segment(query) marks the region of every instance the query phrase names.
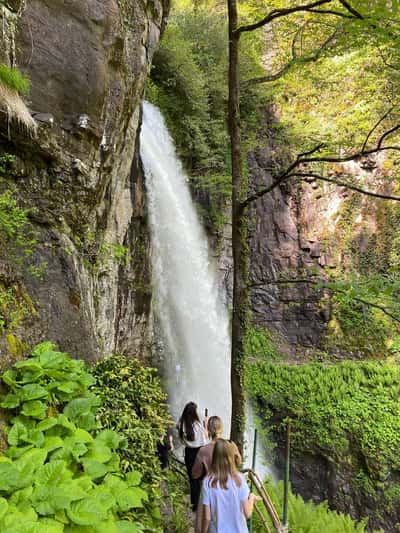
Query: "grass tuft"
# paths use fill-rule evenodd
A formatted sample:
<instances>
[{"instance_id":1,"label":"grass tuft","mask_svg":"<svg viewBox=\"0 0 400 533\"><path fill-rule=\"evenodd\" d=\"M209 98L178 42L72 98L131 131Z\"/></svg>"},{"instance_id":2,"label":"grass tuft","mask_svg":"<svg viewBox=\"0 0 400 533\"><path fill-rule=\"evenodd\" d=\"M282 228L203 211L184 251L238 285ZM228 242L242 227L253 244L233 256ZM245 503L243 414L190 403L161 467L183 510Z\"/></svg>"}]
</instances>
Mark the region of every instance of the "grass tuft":
<instances>
[{"instance_id":1,"label":"grass tuft","mask_svg":"<svg viewBox=\"0 0 400 533\"><path fill-rule=\"evenodd\" d=\"M26 77L16 68L8 67L7 65L0 63L0 83L4 86L21 94L27 94L30 88L30 80Z\"/></svg>"}]
</instances>

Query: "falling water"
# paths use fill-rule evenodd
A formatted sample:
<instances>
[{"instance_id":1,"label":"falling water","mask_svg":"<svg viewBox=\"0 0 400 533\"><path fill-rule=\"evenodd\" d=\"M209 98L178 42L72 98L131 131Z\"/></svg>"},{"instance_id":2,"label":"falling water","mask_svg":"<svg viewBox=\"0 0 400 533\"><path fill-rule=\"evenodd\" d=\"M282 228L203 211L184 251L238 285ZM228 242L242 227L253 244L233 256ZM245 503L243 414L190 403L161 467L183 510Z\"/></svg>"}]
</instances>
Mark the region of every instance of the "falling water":
<instances>
[{"instance_id":1,"label":"falling water","mask_svg":"<svg viewBox=\"0 0 400 533\"><path fill-rule=\"evenodd\" d=\"M190 195L188 180L176 155L174 146L159 109L148 103L144 103L141 137L141 155L145 171L152 242L152 261L156 324L160 329L163 345L164 367L172 413L177 418L186 402L195 401L201 410L208 407L209 415L219 415L224 420L225 434L229 434L231 407L230 374L230 343L228 314L220 293L217 273L209 253L207 240Z\"/></svg>"}]
</instances>

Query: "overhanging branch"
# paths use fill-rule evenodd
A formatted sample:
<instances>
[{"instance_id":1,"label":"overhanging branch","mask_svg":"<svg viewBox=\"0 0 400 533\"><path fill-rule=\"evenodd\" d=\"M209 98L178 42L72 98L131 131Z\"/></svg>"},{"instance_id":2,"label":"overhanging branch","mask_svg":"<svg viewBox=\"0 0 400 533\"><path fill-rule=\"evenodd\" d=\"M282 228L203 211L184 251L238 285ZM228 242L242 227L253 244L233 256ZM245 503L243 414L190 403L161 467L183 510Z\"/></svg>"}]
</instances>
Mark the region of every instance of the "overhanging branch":
<instances>
[{"instance_id":1,"label":"overhanging branch","mask_svg":"<svg viewBox=\"0 0 400 533\"><path fill-rule=\"evenodd\" d=\"M304 179L311 178L322 181L334 184L338 186L346 188L362 194L368 196L380 199L395 201L400 201L400 197L390 195L366 190L359 187L350 183L332 178L325 177L311 172L294 172L287 177L299 177Z\"/></svg>"},{"instance_id":2,"label":"overhanging branch","mask_svg":"<svg viewBox=\"0 0 400 533\"><path fill-rule=\"evenodd\" d=\"M297 31L292 43L292 59L285 64L280 70L275 73L255 78L246 81L241 84L245 87L251 85L275 81L285 75L290 69L296 65L305 64L318 61L322 54L336 38L338 33L338 29L334 29L336 30L321 44L320 48L316 50L314 54L308 56L298 57L295 50L295 43L298 33Z\"/></svg>"},{"instance_id":3,"label":"overhanging branch","mask_svg":"<svg viewBox=\"0 0 400 533\"><path fill-rule=\"evenodd\" d=\"M309 4L305 4L289 8L273 10L262 19L252 24L240 26L235 30L234 34L239 34L245 32L252 31L261 27L271 22L276 19L298 12L304 11L308 11L311 9L316 8L322 5L332 3L332 0L318 0Z\"/></svg>"},{"instance_id":4,"label":"overhanging branch","mask_svg":"<svg viewBox=\"0 0 400 533\"><path fill-rule=\"evenodd\" d=\"M343 17L349 19L354 19L354 18L363 20L365 18L345 1L339 1L349 14L334 10L316 9L320 6L332 3L332 0L317 0L317 1L307 4L296 6L290 8L278 9L272 11L263 18L256 22L251 24L240 26L236 29L234 33L236 36L242 33L252 31L264 26L276 19L290 15L294 13L303 12L315 13L333 15Z\"/></svg>"}]
</instances>

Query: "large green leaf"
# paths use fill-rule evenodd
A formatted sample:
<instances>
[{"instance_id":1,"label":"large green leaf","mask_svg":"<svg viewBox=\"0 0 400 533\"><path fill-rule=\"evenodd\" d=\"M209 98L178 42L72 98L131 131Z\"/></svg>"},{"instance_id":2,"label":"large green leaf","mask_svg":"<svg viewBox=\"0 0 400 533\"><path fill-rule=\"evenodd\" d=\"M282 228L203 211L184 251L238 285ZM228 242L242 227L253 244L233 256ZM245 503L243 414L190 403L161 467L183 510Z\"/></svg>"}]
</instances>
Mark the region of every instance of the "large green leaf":
<instances>
[{"instance_id":1,"label":"large green leaf","mask_svg":"<svg viewBox=\"0 0 400 533\"><path fill-rule=\"evenodd\" d=\"M15 465L5 462L0 462L0 491L4 491L8 492L13 490L19 487L21 482L21 475L19 471Z\"/></svg>"},{"instance_id":2,"label":"large green leaf","mask_svg":"<svg viewBox=\"0 0 400 533\"><path fill-rule=\"evenodd\" d=\"M75 431L77 429L75 424L64 414L60 414L57 418L57 423L61 426L71 431Z\"/></svg>"},{"instance_id":3,"label":"large green leaf","mask_svg":"<svg viewBox=\"0 0 400 533\"><path fill-rule=\"evenodd\" d=\"M17 372L14 370L6 370L1 377L4 382L5 383L11 387L13 387L17 384L16 380L17 376Z\"/></svg>"},{"instance_id":4,"label":"large green leaf","mask_svg":"<svg viewBox=\"0 0 400 533\"><path fill-rule=\"evenodd\" d=\"M13 493L9 499L9 503L18 507L22 506L24 504L29 501L31 497L33 492L33 488L32 486L28 486L28 487L18 490Z\"/></svg>"},{"instance_id":5,"label":"large green leaf","mask_svg":"<svg viewBox=\"0 0 400 533\"><path fill-rule=\"evenodd\" d=\"M103 522L95 527L95 532L98 533L120 533L120 531L116 524L116 520L111 519L104 522Z\"/></svg>"},{"instance_id":6,"label":"large green leaf","mask_svg":"<svg viewBox=\"0 0 400 533\"><path fill-rule=\"evenodd\" d=\"M39 531L45 533L63 533L64 531L64 524L61 523L55 520L47 518L42 518L38 521L39 527Z\"/></svg>"},{"instance_id":7,"label":"large green leaf","mask_svg":"<svg viewBox=\"0 0 400 533\"><path fill-rule=\"evenodd\" d=\"M37 429L34 429L29 431L27 436L24 440L29 443L31 443L38 447L41 447L44 443L45 440L43 432Z\"/></svg>"},{"instance_id":8,"label":"large green leaf","mask_svg":"<svg viewBox=\"0 0 400 533\"><path fill-rule=\"evenodd\" d=\"M22 387L18 392L21 396L24 401L36 400L37 399L48 398L48 392L46 388L38 384L27 384Z\"/></svg>"},{"instance_id":9,"label":"large green leaf","mask_svg":"<svg viewBox=\"0 0 400 533\"><path fill-rule=\"evenodd\" d=\"M31 506L23 510L18 509L10 506L9 510L4 517L3 521L4 527L1 533L5 533L6 530L12 533L27 532L22 527L32 527L32 524L37 524L37 514Z\"/></svg>"},{"instance_id":10,"label":"large green leaf","mask_svg":"<svg viewBox=\"0 0 400 533\"><path fill-rule=\"evenodd\" d=\"M122 443L125 439L123 436L115 431L108 429L102 431L97 435L95 440L104 444L110 448L115 449L119 448L121 441Z\"/></svg>"},{"instance_id":11,"label":"large green leaf","mask_svg":"<svg viewBox=\"0 0 400 533\"><path fill-rule=\"evenodd\" d=\"M143 507L143 501L146 501L148 498L147 493L143 490L137 487L134 487L123 490L116 495L117 501L118 506L121 511L127 511L130 509Z\"/></svg>"},{"instance_id":12,"label":"large green leaf","mask_svg":"<svg viewBox=\"0 0 400 533\"><path fill-rule=\"evenodd\" d=\"M127 520L120 520L122 521L117 521L116 525L117 525L119 533L139 533L143 531L145 531L144 530L140 523L136 523L125 521Z\"/></svg>"},{"instance_id":13,"label":"large green leaf","mask_svg":"<svg viewBox=\"0 0 400 533\"><path fill-rule=\"evenodd\" d=\"M77 501L84 499L87 495L87 491L81 486L78 479L73 480L71 479L62 482L56 485L55 484L41 485L35 488L32 498L33 505L37 512L42 515L55 515L57 512L70 509L71 503Z\"/></svg>"},{"instance_id":14,"label":"large green leaf","mask_svg":"<svg viewBox=\"0 0 400 533\"><path fill-rule=\"evenodd\" d=\"M85 473L93 480L100 478L106 475L108 471L107 466L100 462L92 459L88 459L82 461L84 468Z\"/></svg>"},{"instance_id":15,"label":"large green leaf","mask_svg":"<svg viewBox=\"0 0 400 533\"><path fill-rule=\"evenodd\" d=\"M130 487L137 486L138 486L142 478L142 474L141 473L137 471L132 471L134 472L129 472L127 473L125 478L127 483Z\"/></svg>"},{"instance_id":16,"label":"large green leaf","mask_svg":"<svg viewBox=\"0 0 400 533\"><path fill-rule=\"evenodd\" d=\"M89 525L93 526L105 520L107 513L102 504L102 502L94 497L89 497L72 504L71 509L66 512L71 521L79 525Z\"/></svg>"},{"instance_id":17,"label":"large green leaf","mask_svg":"<svg viewBox=\"0 0 400 533\"><path fill-rule=\"evenodd\" d=\"M44 486L57 484L66 479L72 476L72 472L66 469L66 462L62 460L55 460L40 467L37 473L35 481L35 485L44 485Z\"/></svg>"},{"instance_id":18,"label":"large green leaf","mask_svg":"<svg viewBox=\"0 0 400 533\"><path fill-rule=\"evenodd\" d=\"M91 394L84 397L76 398L70 401L64 409L63 413L73 421L77 419L81 416L91 412L92 408L99 406L99 400L95 395Z\"/></svg>"},{"instance_id":19,"label":"large green leaf","mask_svg":"<svg viewBox=\"0 0 400 533\"><path fill-rule=\"evenodd\" d=\"M35 448L28 451L22 455L19 459L14 462L14 464L17 468L21 474L21 479L25 487L26 486L33 483L33 476L36 471L43 465L46 459L47 455L47 451L45 450Z\"/></svg>"},{"instance_id":20,"label":"large green leaf","mask_svg":"<svg viewBox=\"0 0 400 533\"><path fill-rule=\"evenodd\" d=\"M39 422L36 427L40 430L43 431L45 431L57 425L58 423L58 418L56 417L49 417Z\"/></svg>"},{"instance_id":21,"label":"large green leaf","mask_svg":"<svg viewBox=\"0 0 400 533\"><path fill-rule=\"evenodd\" d=\"M29 445L21 447L11 446L13 447L8 448L6 452L7 456L13 459L17 459L22 456L25 452L33 448L33 444L29 444Z\"/></svg>"},{"instance_id":22,"label":"large green leaf","mask_svg":"<svg viewBox=\"0 0 400 533\"><path fill-rule=\"evenodd\" d=\"M9 507L6 499L1 497L0 500L0 520L2 520L2 519L6 513Z\"/></svg>"},{"instance_id":23,"label":"large green leaf","mask_svg":"<svg viewBox=\"0 0 400 533\"><path fill-rule=\"evenodd\" d=\"M104 486L113 494L117 497L118 493L128 488L128 486L126 482L120 477L116 475L112 474L107 474L107 475L104 480Z\"/></svg>"},{"instance_id":24,"label":"large green leaf","mask_svg":"<svg viewBox=\"0 0 400 533\"><path fill-rule=\"evenodd\" d=\"M112 457L112 452L110 448L106 445L96 440L90 444L89 451L86 455L84 459L92 459L97 461L101 463L107 463Z\"/></svg>"},{"instance_id":25,"label":"large green leaf","mask_svg":"<svg viewBox=\"0 0 400 533\"><path fill-rule=\"evenodd\" d=\"M25 402L22 406L21 412L24 416L42 419L45 417L47 408L46 404L38 400L29 401Z\"/></svg>"},{"instance_id":26,"label":"large green leaf","mask_svg":"<svg viewBox=\"0 0 400 533\"><path fill-rule=\"evenodd\" d=\"M1 407L5 409L11 409L15 408L19 406L21 402L21 396L18 395L13 393L8 393L0 404Z\"/></svg>"},{"instance_id":27,"label":"large green leaf","mask_svg":"<svg viewBox=\"0 0 400 533\"><path fill-rule=\"evenodd\" d=\"M18 369L28 370L33 371L42 370L42 366L40 364L36 359L32 358L28 358L17 362L14 366ZM4 376L3 374L3 378L4 380Z\"/></svg>"},{"instance_id":28,"label":"large green leaf","mask_svg":"<svg viewBox=\"0 0 400 533\"><path fill-rule=\"evenodd\" d=\"M56 449L64 447L64 443L63 439L57 436L46 436L42 445L42 448L47 451L45 452L50 452Z\"/></svg>"},{"instance_id":29,"label":"large green leaf","mask_svg":"<svg viewBox=\"0 0 400 533\"><path fill-rule=\"evenodd\" d=\"M12 427L8 433L7 439L9 444L12 446L17 446L20 442L21 441L26 439L28 435L28 430L25 425L19 422L16 422Z\"/></svg>"}]
</instances>

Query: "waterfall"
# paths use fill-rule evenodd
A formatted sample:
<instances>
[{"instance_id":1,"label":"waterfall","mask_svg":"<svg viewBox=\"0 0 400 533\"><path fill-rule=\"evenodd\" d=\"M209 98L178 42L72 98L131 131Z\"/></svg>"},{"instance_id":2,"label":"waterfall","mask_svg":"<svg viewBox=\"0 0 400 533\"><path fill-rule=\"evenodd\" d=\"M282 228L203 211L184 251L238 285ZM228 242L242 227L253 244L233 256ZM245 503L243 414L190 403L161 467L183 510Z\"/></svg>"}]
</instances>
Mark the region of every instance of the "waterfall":
<instances>
[{"instance_id":1,"label":"waterfall","mask_svg":"<svg viewBox=\"0 0 400 533\"><path fill-rule=\"evenodd\" d=\"M163 368L173 417L177 418L188 401L195 401L201 411L207 407L209 415L219 415L223 420L227 437L230 430L231 404L230 375L230 342L228 313L223 301L216 269L209 252L207 239L193 203L188 186L188 179L176 154L174 145L160 112L155 106L145 102L143 106L143 121L141 133L141 156L145 172L152 245L152 261L155 325L159 330L164 360Z\"/></svg>"}]
</instances>

